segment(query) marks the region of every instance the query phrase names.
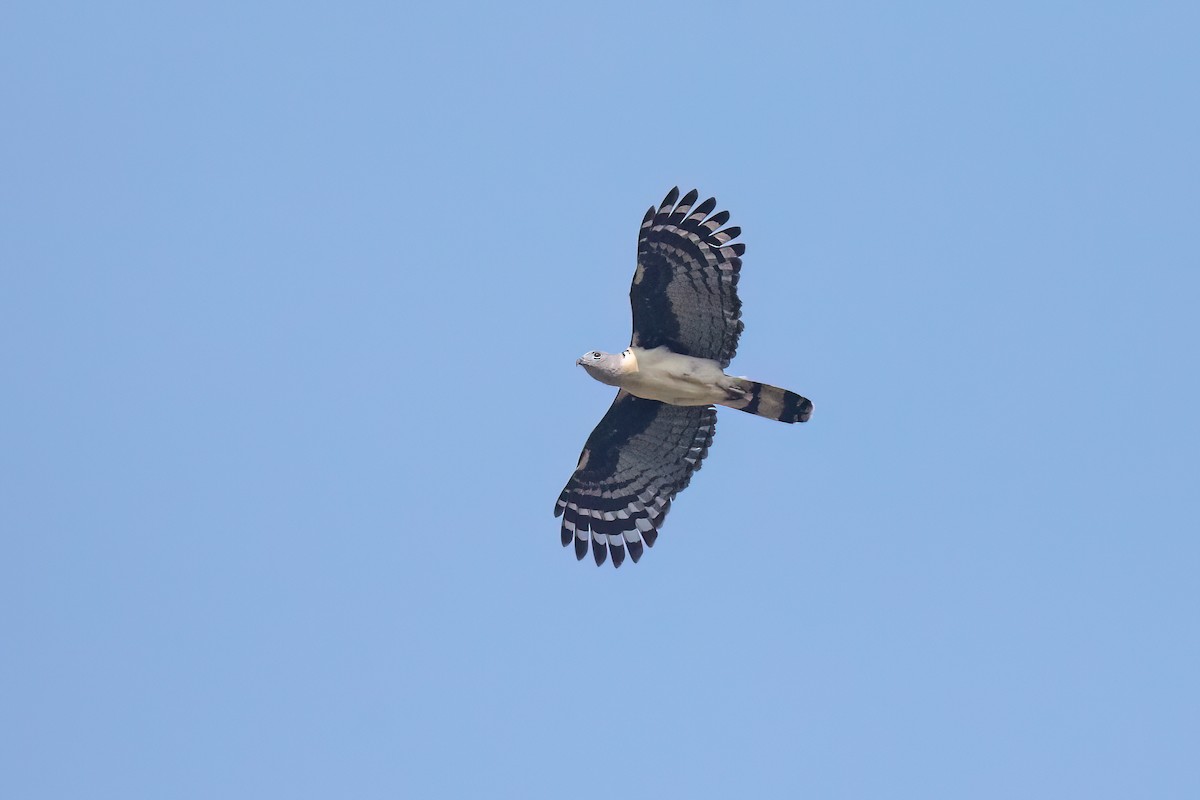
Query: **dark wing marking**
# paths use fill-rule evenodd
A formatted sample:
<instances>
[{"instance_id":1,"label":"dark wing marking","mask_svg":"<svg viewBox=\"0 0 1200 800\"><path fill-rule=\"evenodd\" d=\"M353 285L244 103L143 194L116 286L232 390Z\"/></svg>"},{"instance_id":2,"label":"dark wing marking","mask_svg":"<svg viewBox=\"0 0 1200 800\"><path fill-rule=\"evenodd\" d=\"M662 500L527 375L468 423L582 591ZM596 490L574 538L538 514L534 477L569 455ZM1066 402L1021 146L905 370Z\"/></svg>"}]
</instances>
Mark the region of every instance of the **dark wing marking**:
<instances>
[{"instance_id":1,"label":"dark wing marking","mask_svg":"<svg viewBox=\"0 0 1200 800\"><path fill-rule=\"evenodd\" d=\"M577 468L558 499L553 513L563 517L561 533L563 547L574 541L576 557L582 560L590 545L597 565L602 564L610 550L614 567L619 567L624 560L626 547L634 563L640 559L644 545L652 547L674 497L687 486L694 471L699 469L713 439L717 411L711 406L679 407L636 397L622 390L584 445Z\"/></svg>"},{"instance_id":2,"label":"dark wing marking","mask_svg":"<svg viewBox=\"0 0 1200 800\"><path fill-rule=\"evenodd\" d=\"M648 349L664 345L676 353L717 360L724 369L735 354L742 327L740 302L736 290L745 244L729 243L741 233L738 227L719 228L730 219L727 211L710 215L717 203L713 197L692 208L699 194L693 189L680 200L677 187L665 197L660 207L648 210L639 232L638 263L630 293L633 315L632 345Z\"/></svg>"}]
</instances>

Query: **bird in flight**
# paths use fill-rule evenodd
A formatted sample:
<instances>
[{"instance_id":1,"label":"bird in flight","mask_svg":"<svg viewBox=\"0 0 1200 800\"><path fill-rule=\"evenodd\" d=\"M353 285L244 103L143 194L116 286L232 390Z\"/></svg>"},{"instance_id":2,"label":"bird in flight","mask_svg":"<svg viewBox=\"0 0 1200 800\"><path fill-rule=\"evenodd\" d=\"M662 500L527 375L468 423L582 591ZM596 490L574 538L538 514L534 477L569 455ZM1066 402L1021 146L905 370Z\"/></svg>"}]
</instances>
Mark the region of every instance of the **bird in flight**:
<instances>
[{"instance_id":1,"label":"bird in flight","mask_svg":"<svg viewBox=\"0 0 1200 800\"><path fill-rule=\"evenodd\" d=\"M614 568L622 564L627 553L637 563L645 546L653 546L675 495L687 486L713 443L717 404L787 423L804 422L811 417L813 403L794 392L725 374L744 326L736 289L745 245L735 241L741 228L728 226L729 212L717 211L714 197L697 204L698 192L694 189L681 197L674 187L659 206L648 209L639 232L637 264L630 292L634 329L630 346L619 354L591 350L576 361L593 379L620 388L613 403L586 442L576 468L555 504L554 515L562 517L561 540L564 548L573 542L577 559L582 560L590 547L597 566L610 554Z\"/></svg>"}]
</instances>

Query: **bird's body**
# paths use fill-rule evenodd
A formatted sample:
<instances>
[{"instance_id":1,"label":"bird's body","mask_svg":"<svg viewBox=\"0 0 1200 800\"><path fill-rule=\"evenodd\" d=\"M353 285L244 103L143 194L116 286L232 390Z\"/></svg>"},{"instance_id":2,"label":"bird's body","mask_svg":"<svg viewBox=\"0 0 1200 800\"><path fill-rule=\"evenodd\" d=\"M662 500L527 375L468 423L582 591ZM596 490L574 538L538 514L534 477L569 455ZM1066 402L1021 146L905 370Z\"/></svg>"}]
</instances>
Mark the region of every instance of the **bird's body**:
<instances>
[{"instance_id":1,"label":"bird's body","mask_svg":"<svg viewBox=\"0 0 1200 800\"><path fill-rule=\"evenodd\" d=\"M699 406L722 402L729 399L731 391L740 395L736 387L738 379L727 376L716 361L673 353L665 345L650 349L631 347L619 355L601 354L602 359L616 360L616 369L600 370L590 364L599 360L593 358L593 353L586 354L577 362L595 378L604 383L622 388L634 396L677 406Z\"/></svg>"},{"instance_id":2,"label":"bird's body","mask_svg":"<svg viewBox=\"0 0 1200 800\"><path fill-rule=\"evenodd\" d=\"M645 545L653 545L674 496L687 486L712 444L716 404L788 423L806 421L812 413L812 402L791 391L725 374L743 328L736 288L744 245L729 243L741 233L738 227L721 228L729 218L727 211L713 214L714 198L692 207L699 195L694 189L681 199L674 188L658 208L652 207L643 220L639 239L638 262L630 292L635 325L630 347L618 355L593 350L576 361L595 379L620 389L612 406L588 439L574 474L556 502L555 515L562 515L562 544L575 543L576 556L582 559L590 547L599 566L611 549L614 567L622 564L626 551L637 562Z\"/></svg>"}]
</instances>

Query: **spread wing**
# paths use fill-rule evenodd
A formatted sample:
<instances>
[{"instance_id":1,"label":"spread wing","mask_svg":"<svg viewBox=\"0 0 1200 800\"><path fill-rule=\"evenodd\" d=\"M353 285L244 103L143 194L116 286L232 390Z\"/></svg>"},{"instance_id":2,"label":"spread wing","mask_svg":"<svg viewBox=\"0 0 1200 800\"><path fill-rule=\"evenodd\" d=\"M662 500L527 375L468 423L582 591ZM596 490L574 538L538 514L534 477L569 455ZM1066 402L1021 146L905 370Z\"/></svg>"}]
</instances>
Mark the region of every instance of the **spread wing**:
<instances>
[{"instance_id":1,"label":"spread wing","mask_svg":"<svg viewBox=\"0 0 1200 800\"><path fill-rule=\"evenodd\" d=\"M736 287L745 246L741 243L730 244L741 232L738 226L718 230L730 219L726 210L710 215L717 202L711 197L693 208L699 193L693 189L680 200L678 188L673 188L658 208L650 208L641 225L638 247L638 263L630 293L633 315L632 345L648 349L664 345L676 353L715 360L726 368L736 351L743 325Z\"/></svg>"},{"instance_id":2,"label":"spread wing","mask_svg":"<svg viewBox=\"0 0 1200 800\"><path fill-rule=\"evenodd\" d=\"M639 398L622 390L584 445L577 468L556 502L554 514L563 517L561 533L564 548L574 539L577 559L583 559L590 543L597 566L603 563L610 548L614 566L619 568L625 557L626 546L634 563L640 559L644 545L652 547L675 495L687 486L694 471L699 469L713 439L717 411L711 406L679 407Z\"/></svg>"}]
</instances>

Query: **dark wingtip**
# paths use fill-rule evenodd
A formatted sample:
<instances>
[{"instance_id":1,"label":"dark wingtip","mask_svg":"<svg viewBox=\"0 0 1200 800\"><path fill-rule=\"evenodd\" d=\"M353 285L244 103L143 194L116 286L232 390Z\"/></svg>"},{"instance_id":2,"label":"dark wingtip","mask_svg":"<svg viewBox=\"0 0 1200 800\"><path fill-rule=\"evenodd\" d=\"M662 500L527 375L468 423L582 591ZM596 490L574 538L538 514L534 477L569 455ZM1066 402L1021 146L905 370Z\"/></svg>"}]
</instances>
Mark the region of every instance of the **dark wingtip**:
<instances>
[{"instance_id":1,"label":"dark wingtip","mask_svg":"<svg viewBox=\"0 0 1200 800\"><path fill-rule=\"evenodd\" d=\"M592 544L592 551L595 562L597 566L602 565L606 559L607 551L607 544L604 543L593 533Z\"/></svg>"},{"instance_id":2,"label":"dark wingtip","mask_svg":"<svg viewBox=\"0 0 1200 800\"><path fill-rule=\"evenodd\" d=\"M575 553L577 560L583 560L587 553L588 549L588 540L575 537Z\"/></svg>"},{"instance_id":3,"label":"dark wingtip","mask_svg":"<svg viewBox=\"0 0 1200 800\"><path fill-rule=\"evenodd\" d=\"M564 547L568 546L573 538L573 533L567 530L565 526L561 530L561 537L560 535L562 546Z\"/></svg>"},{"instance_id":4,"label":"dark wingtip","mask_svg":"<svg viewBox=\"0 0 1200 800\"><path fill-rule=\"evenodd\" d=\"M628 546L629 556L634 563L637 563L642 555L643 551L643 546L641 541L629 541Z\"/></svg>"},{"instance_id":5,"label":"dark wingtip","mask_svg":"<svg viewBox=\"0 0 1200 800\"><path fill-rule=\"evenodd\" d=\"M621 545L612 545L610 548L610 554L612 563L614 568L619 568L625 560L625 547Z\"/></svg>"},{"instance_id":6,"label":"dark wingtip","mask_svg":"<svg viewBox=\"0 0 1200 800\"><path fill-rule=\"evenodd\" d=\"M686 206L690 208L700 196L698 190L693 188L684 195L680 203L680 205Z\"/></svg>"},{"instance_id":7,"label":"dark wingtip","mask_svg":"<svg viewBox=\"0 0 1200 800\"><path fill-rule=\"evenodd\" d=\"M660 208L666 208L673 207L679 198L679 190L678 186L674 186L668 193L660 205Z\"/></svg>"}]
</instances>

